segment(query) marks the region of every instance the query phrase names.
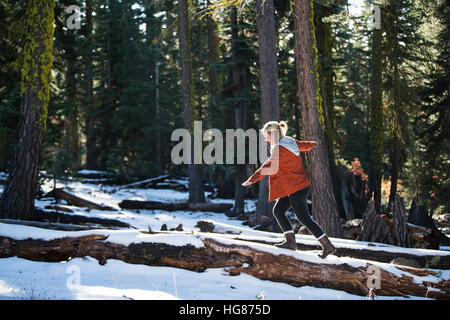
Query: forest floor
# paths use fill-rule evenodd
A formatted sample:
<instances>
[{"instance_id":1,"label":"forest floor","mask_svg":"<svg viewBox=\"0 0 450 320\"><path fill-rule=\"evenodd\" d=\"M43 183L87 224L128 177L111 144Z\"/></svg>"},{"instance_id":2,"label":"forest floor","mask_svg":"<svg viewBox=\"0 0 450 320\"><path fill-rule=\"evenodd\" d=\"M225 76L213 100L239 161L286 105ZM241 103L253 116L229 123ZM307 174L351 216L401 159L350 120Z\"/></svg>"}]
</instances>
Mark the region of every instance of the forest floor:
<instances>
[{"instance_id":1,"label":"forest floor","mask_svg":"<svg viewBox=\"0 0 450 320\"><path fill-rule=\"evenodd\" d=\"M46 262L32 261L16 257L0 258L0 299L67 299L190 299L195 300L212 299L216 300L241 299L295 300L299 299L364 300L369 297L350 294L343 291L309 286L295 287L284 283L262 280L247 274L232 276L223 268L209 268L202 272L196 272L178 268L132 264L109 258L105 265L100 265L96 259L89 257L72 259L62 262ZM188 240L192 245L197 245L199 229L196 225L199 220L209 220L218 226L231 230L238 230L241 238L248 236L276 242L282 239L282 234L259 231L243 224L244 221L231 218L222 213L204 212L149 210L122 210L118 205L123 199L136 200L170 202L187 201L189 193L167 189L119 189L120 186L91 184L85 181L58 182L56 187L63 187L79 197L117 209L117 211L88 210L66 204L61 200L58 205L71 209L72 213L63 213L91 217L113 219L128 223L133 228L118 230L99 229L95 234L108 234L108 241L126 244L139 240L150 239L154 242L160 242L179 245L186 244L178 242ZM69 231L51 230L27 226L0 223L0 235L20 240L29 238L46 240L80 234L88 234L94 231ZM392 246L340 239L331 239L336 246L371 248L378 246L390 251L422 253L430 250L400 248ZM271 246L258 244L259 248L273 252L279 252L301 256L312 261L321 261L317 257L318 251L301 251L291 252ZM170 229L182 224L184 232L190 233L193 237L178 237L174 234L145 234L149 229L159 231L164 223ZM363 264L364 260L342 257L329 256L323 263L346 263L350 265ZM41 209L54 203L53 198L36 200L36 206ZM439 279L450 280L450 270L434 270L439 274ZM255 200L245 200L246 213L255 209ZM426 299L423 297L392 297L377 296L376 299ZM297 239L314 243L315 239L308 235L297 235ZM45 192L51 191L55 185L49 180L42 186ZM208 199L208 201L218 203L233 203L233 199ZM401 272L394 265L378 263L393 272ZM449 251L437 250L435 254L450 255ZM177 180L181 183L188 183L184 180ZM4 186L0 184L0 194Z\"/></svg>"}]
</instances>

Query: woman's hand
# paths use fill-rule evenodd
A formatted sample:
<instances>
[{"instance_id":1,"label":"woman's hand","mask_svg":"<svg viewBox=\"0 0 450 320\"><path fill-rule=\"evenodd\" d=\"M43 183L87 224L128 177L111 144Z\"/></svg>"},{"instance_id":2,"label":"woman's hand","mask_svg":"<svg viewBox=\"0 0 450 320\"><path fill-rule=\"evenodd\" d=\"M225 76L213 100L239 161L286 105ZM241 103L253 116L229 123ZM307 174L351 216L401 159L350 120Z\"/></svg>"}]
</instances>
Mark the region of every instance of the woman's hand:
<instances>
[{"instance_id":1,"label":"woman's hand","mask_svg":"<svg viewBox=\"0 0 450 320\"><path fill-rule=\"evenodd\" d=\"M252 182L251 184L248 180L244 182L243 181L242 186L248 186L252 184Z\"/></svg>"}]
</instances>

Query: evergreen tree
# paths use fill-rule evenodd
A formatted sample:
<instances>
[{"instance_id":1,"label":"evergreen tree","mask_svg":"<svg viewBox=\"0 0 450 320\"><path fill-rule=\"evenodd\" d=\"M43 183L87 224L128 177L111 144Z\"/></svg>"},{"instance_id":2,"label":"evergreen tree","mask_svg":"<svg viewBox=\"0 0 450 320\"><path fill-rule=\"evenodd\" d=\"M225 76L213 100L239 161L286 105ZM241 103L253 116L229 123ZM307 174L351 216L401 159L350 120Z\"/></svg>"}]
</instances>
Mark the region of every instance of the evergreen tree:
<instances>
[{"instance_id":1,"label":"evergreen tree","mask_svg":"<svg viewBox=\"0 0 450 320\"><path fill-rule=\"evenodd\" d=\"M31 0L27 4L25 13L14 27L14 31L22 36L24 40L21 86L22 106L22 118L19 126L18 141L13 153L7 182L0 199L0 214L1 218L21 219L28 218L34 211L34 199L37 191L38 175L40 163L41 148L46 126L51 76L54 23L54 14L55 0L49 0L39 1Z\"/></svg>"},{"instance_id":2,"label":"evergreen tree","mask_svg":"<svg viewBox=\"0 0 450 320\"><path fill-rule=\"evenodd\" d=\"M0 96L0 170L5 170L9 167L10 155L17 140L17 132L20 119L20 107L21 95L20 93L21 65L19 53L20 48L23 46L23 42L10 26L19 19L24 13L25 8L21 8L20 3L11 1L2 1L0 4Z\"/></svg>"},{"instance_id":3,"label":"evergreen tree","mask_svg":"<svg viewBox=\"0 0 450 320\"><path fill-rule=\"evenodd\" d=\"M434 7L430 6L441 25L436 27L439 32L435 46L438 52L435 67L427 78L427 82L422 91L423 100L420 109L414 120L416 132L419 138L416 147L418 155L416 164L411 166L410 176L414 183L415 198L420 205L425 205L435 212L440 213L450 212L450 178L448 169L450 160L450 45L450 0L444 0Z\"/></svg>"},{"instance_id":4,"label":"evergreen tree","mask_svg":"<svg viewBox=\"0 0 450 320\"><path fill-rule=\"evenodd\" d=\"M419 102L418 89L422 76L420 68L426 61L423 52L430 44L419 32L422 22L420 18L420 11L413 0L391 0L385 6L382 24L386 31L386 69L385 86L388 99L388 113L391 137L390 167L391 184L389 198L389 209L397 194L398 183L402 173L402 168L406 160L411 133L411 127L408 122Z\"/></svg>"}]
</instances>

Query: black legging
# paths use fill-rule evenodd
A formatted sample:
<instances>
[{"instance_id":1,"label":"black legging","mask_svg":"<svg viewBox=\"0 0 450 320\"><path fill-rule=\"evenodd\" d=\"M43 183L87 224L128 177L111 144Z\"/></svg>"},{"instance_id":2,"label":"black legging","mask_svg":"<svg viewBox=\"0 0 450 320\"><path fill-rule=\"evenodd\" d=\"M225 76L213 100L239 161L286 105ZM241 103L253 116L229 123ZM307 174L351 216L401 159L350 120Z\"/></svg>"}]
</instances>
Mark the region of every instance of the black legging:
<instances>
[{"instance_id":1,"label":"black legging","mask_svg":"<svg viewBox=\"0 0 450 320\"><path fill-rule=\"evenodd\" d=\"M324 231L322 229L310 216L309 208L307 202L307 196L310 189L308 185L308 187L300 190L292 194L277 200L273 208L273 213L279 225L283 232L291 231L292 227L290 222L286 215L287 210L292 207L295 214L299 221L317 238L318 238L324 235Z\"/></svg>"}]
</instances>

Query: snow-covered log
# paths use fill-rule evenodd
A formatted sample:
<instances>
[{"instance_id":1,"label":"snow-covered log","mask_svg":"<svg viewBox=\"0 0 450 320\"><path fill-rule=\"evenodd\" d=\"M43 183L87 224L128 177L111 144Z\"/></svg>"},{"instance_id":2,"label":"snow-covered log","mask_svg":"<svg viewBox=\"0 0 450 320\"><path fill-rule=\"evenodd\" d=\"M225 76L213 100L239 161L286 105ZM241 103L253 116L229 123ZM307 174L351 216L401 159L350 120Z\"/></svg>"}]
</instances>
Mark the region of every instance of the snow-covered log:
<instances>
[{"instance_id":1,"label":"snow-covered log","mask_svg":"<svg viewBox=\"0 0 450 320\"><path fill-rule=\"evenodd\" d=\"M82 207L86 207L90 209L93 209L107 211L117 211L117 209L111 207L98 204L87 200L77 196L67 191L62 188L55 188L47 194L42 198L52 197L58 200L65 200L69 204L75 206Z\"/></svg>"},{"instance_id":2,"label":"snow-covered log","mask_svg":"<svg viewBox=\"0 0 450 320\"><path fill-rule=\"evenodd\" d=\"M87 230L92 229L88 226L76 225L72 224L68 224L52 222L32 221L26 220L4 219L0 219L0 223L13 224L23 225L27 226L31 226L41 228L57 230L72 231L76 231Z\"/></svg>"},{"instance_id":3,"label":"snow-covered log","mask_svg":"<svg viewBox=\"0 0 450 320\"><path fill-rule=\"evenodd\" d=\"M439 277L434 271L389 265L380 263L368 263L363 260L330 257L324 260L311 253L276 248L266 245L227 239L205 234L149 235L141 235L136 231L126 231L134 241L117 241L117 237L124 236L124 231L99 231L92 234L77 232L81 236L40 239L27 238L18 240L5 236L0 236L0 257L9 257L14 256L37 261L65 261L71 258L89 256L96 258L103 265L110 259L117 259L130 263L158 266L168 266L202 272L208 268L224 267L231 275L248 274L260 279L289 284L295 286L310 286L335 289L358 295L367 295L370 287L375 287L377 296L417 296L441 299L450 299L450 281Z\"/></svg>"},{"instance_id":4,"label":"snow-covered log","mask_svg":"<svg viewBox=\"0 0 450 320\"><path fill-rule=\"evenodd\" d=\"M450 255L441 255L434 250L421 250L397 248L396 251L392 246L388 246L381 244L368 242L366 246L362 245L362 241L360 245L355 245L353 241L338 239L340 240L332 239L337 249L334 255L341 257L347 257L389 263L397 259L397 261L409 261L413 260L419 266L423 268L428 267L439 269L450 269ZM282 240L281 237L275 237L276 234L257 231L249 231L239 227L225 226L211 220L199 220L196 226L203 232L226 234L230 238L240 239L251 242L267 244L273 244ZM297 235L296 239L297 243L297 249L307 251L318 249L318 243L311 237Z\"/></svg>"},{"instance_id":5,"label":"snow-covered log","mask_svg":"<svg viewBox=\"0 0 450 320\"><path fill-rule=\"evenodd\" d=\"M119 207L123 209L139 209L158 210L175 211L179 210L194 211L203 211L220 212L224 212L232 208L233 204L223 203L211 203L207 202L201 203L177 202L171 202L169 203L154 201L124 200L119 203Z\"/></svg>"},{"instance_id":6,"label":"snow-covered log","mask_svg":"<svg viewBox=\"0 0 450 320\"><path fill-rule=\"evenodd\" d=\"M120 189L133 188L144 188L151 187L151 186L164 181L165 179L169 177L169 175L162 175L160 176L132 183L125 185L119 187L119 191Z\"/></svg>"},{"instance_id":7,"label":"snow-covered log","mask_svg":"<svg viewBox=\"0 0 450 320\"><path fill-rule=\"evenodd\" d=\"M131 228L130 224L124 222L117 219L111 219L95 217L86 216L75 214L65 214L60 212L43 210L36 208L32 216L30 216L30 220L37 221L55 223L71 224L85 226L89 227L89 229L93 229L99 226L106 228L112 229L119 228Z\"/></svg>"}]
</instances>

